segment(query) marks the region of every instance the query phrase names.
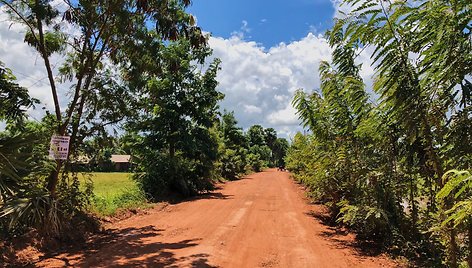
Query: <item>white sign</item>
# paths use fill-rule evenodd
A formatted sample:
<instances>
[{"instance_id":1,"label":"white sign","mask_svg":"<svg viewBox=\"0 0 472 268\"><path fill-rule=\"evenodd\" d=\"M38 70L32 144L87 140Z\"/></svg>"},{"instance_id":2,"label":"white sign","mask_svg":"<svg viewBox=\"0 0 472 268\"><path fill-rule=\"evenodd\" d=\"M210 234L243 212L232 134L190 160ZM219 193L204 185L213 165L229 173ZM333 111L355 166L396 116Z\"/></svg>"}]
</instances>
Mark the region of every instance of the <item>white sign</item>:
<instances>
[{"instance_id":1,"label":"white sign","mask_svg":"<svg viewBox=\"0 0 472 268\"><path fill-rule=\"evenodd\" d=\"M70 137L68 136L52 136L50 144L49 154L49 158L57 160L66 160L68 156Z\"/></svg>"}]
</instances>

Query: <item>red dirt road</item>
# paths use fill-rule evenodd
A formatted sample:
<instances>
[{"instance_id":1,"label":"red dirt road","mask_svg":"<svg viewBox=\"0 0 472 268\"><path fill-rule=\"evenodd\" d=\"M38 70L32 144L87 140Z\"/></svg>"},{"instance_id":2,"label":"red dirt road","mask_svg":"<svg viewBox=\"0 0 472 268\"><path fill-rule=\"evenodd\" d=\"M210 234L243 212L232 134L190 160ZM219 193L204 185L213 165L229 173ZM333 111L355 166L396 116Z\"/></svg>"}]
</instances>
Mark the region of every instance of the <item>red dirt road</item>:
<instances>
[{"instance_id":1,"label":"red dirt road","mask_svg":"<svg viewBox=\"0 0 472 268\"><path fill-rule=\"evenodd\" d=\"M85 250L84 252L63 254L40 262L38 266L51 267L61 267L69 265L77 267L331 267L396 267L395 263L385 257L364 257L349 245L353 240L353 236L338 234L311 216L313 212L321 211L321 207L308 204L304 198L302 189L289 178L289 173L270 170L252 175L244 179L225 184L221 189L195 200L168 206L164 208L151 210L149 214L138 216L113 224L113 239L101 244L98 248Z\"/></svg>"}]
</instances>

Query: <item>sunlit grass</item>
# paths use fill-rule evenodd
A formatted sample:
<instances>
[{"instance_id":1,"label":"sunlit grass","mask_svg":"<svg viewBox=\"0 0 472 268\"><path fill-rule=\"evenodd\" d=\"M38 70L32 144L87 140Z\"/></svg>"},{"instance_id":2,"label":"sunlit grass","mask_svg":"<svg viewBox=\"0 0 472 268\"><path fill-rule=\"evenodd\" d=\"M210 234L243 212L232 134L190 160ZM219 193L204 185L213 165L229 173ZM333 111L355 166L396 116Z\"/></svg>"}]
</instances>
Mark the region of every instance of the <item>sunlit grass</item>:
<instances>
[{"instance_id":1,"label":"sunlit grass","mask_svg":"<svg viewBox=\"0 0 472 268\"><path fill-rule=\"evenodd\" d=\"M93 183L93 191L94 195L91 210L101 216L109 216L114 214L121 209L127 209L142 208L148 206L144 193L139 189L135 181L131 180L132 173L103 173L95 172L97 173L80 174L79 177L82 182L84 182L88 179L91 179Z\"/></svg>"}]
</instances>

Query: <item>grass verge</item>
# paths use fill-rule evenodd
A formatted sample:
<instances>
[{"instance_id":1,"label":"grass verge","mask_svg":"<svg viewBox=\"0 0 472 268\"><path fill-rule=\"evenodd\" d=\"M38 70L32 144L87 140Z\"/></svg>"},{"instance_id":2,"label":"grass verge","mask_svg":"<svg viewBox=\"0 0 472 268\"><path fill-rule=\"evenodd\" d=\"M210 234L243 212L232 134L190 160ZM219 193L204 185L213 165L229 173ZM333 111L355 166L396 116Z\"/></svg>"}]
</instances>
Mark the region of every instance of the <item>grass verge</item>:
<instances>
[{"instance_id":1,"label":"grass verge","mask_svg":"<svg viewBox=\"0 0 472 268\"><path fill-rule=\"evenodd\" d=\"M150 206L147 202L145 194L138 187L135 181L131 180L132 173L96 173L79 174L79 180L84 181L91 178L93 185L93 191L94 195L92 199L92 204L91 211L101 216L112 216L122 209L130 209L145 208Z\"/></svg>"}]
</instances>

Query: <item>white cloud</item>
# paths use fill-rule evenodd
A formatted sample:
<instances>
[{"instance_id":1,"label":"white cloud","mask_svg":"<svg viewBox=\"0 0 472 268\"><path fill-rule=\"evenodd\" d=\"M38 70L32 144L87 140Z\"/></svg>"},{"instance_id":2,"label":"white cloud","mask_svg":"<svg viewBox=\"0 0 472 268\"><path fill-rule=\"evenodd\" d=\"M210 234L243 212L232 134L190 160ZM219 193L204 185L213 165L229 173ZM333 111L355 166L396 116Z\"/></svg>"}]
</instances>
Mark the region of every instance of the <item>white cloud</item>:
<instances>
[{"instance_id":1,"label":"white cloud","mask_svg":"<svg viewBox=\"0 0 472 268\"><path fill-rule=\"evenodd\" d=\"M266 49L256 42L243 40L243 36L237 34L227 39L216 37L210 38L210 45L214 50L214 56L222 60L222 70L218 73L219 88L226 96L220 107L235 112L236 117L242 127L246 129L253 124L260 124L266 127L274 127L281 135L287 135L299 129L294 109L290 105L293 94L299 87L311 90L320 87L317 72L320 60L330 60L330 48L323 37L310 34L298 41L287 44L283 43L273 47ZM29 88L31 96L40 99L42 105L30 113L35 119L40 119L44 111L41 107L53 112L53 104L49 84L43 63L37 52L23 42L24 29L16 24L10 28L4 13L0 13L0 34L0 60L4 62L7 67L11 68L18 79L19 84ZM59 85L59 92L65 105L68 85ZM62 59L58 56L51 61L58 67ZM247 24L243 22L241 30L245 33L250 31Z\"/></svg>"},{"instance_id":2,"label":"white cloud","mask_svg":"<svg viewBox=\"0 0 472 268\"><path fill-rule=\"evenodd\" d=\"M289 43L281 43L268 49L253 41L246 41L244 35L251 32L247 22L243 20L241 30L229 38L211 37L209 43L214 51L213 56L222 59L222 68L217 77L219 84L218 89L225 94L225 98L220 105L222 110L234 111L239 124L245 129L255 124L275 128L281 136L293 136L296 131L302 130L298 123L295 109L290 105L294 92L300 88L310 91L318 89L320 85L318 71L320 60L331 60L331 49L323 36L310 33L300 40ZM32 96L41 100L46 109L53 111L52 99L42 60L35 51L23 42L24 29L14 24L10 30L5 14L0 12L0 60L16 74L20 84L29 88ZM365 64L362 73L363 77L372 76L373 71L369 64ZM44 111L37 108L31 115L39 119ZM66 96L68 88L65 84L59 88L61 96ZM360 62L368 62L368 54L361 54ZM55 63L60 62L59 57L53 59Z\"/></svg>"},{"instance_id":3,"label":"white cloud","mask_svg":"<svg viewBox=\"0 0 472 268\"><path fill-rule=\"evenodd\" d=\"M347 4L347 3L341 0L330 0L334 8L334 12L333 17L336 18L341 18L345 16L342 14L347 14L353 10L361 5L363 3L358 3L357 5L353 6L351 4Z\"/></svg>"},{"instance_id":4,"label":"white cloud","mask_svg":"<svg viewBox=\"0 0 472 268\"><path fill-rule=\"evenodd\" d=\"M244 21L243 19L242 24L241 30L244 32L248 33L252 30L248 27L248 23L245 19Z\"/></svg>"},{"instance_id":5,"label":"white cloud","mask_svg":"<svg viewBox=\"0 0 472 268\"><path fill-rule=\"evenodd\" d=\"M331 49L325 39L320 35L316 36L310 33L304 39L287 44L283 43L267 49L252 41L246 41L237 36L226 39L215 37L210 38L210 45L214 51L213 56L222 59L222 68L218 75L219 88L226 96L221 105L222 109L233 111L241 126L246 129L253 124L259 124L265 127L274 127L281 135L287 135L300 129L295 110L290 104L295 91L300 88L311 90L318 88L320 84L318 74L319 61L330 60Z\"/></svg>"},{"instance_id":6,"label":"white cloud","mask_svg":"<svg viewBox=\"0 0 472 268\"><path fill-rule=\"evenodd\" d=\"M19 23L11 23L9 16L5 11L5 5L0 10L0 61L4 63L5 67L10 68L17 79L17 83L21 86L28 88L30 96L39 100L42 103L34 109L28 111L31 117L38 120L43 117L45 110L48 110L54 114L54 105L50 86L43 60L37 51L24 42L24 36L27 28ZM63 111L65 109L68 99L66 96L69 91L70 83L58 84L56 84L60 100L60 104ZM62 55L55 54L49 59L55 76L58 76L58 69L64 60ZM70 25L63 23L59 23L70 36L79 34L79 29L73 29ZM55 0L51 4L59 9L63 8L64 2L59 0ZM62 18L57 19L62 21Z\"/></svg>"},{"instance_id":7,"label":"white cloud","mask_svg":"<svg viewBox=\"0 0 472 268\"><path fill-rule=\"evenodd\" d=\"M243 104L244 109L245 113L250 114L260 114L262 111L263 110L259 107L252 105Z\"/></svg>"},{"instance_id":8,"label":"white cloud","mask_svg":"<svg viewBox=\"0 0 472 268\"><path fill-rule=\"evenodd\" d=\"M253 29L249 28L248 23L246 20L241 21L242 25L238 31L235 31L231 33L231 35L237 37L241 39L245 39L246 37L251 38L251 36L247 36L252 30Z\"/></svg>"},{"instance_id":9,"label":"white cloud","mask_svg":"<svg viewBox=\"0 0 472 268\"><path fill-rule=\"evenodd\" d=\"M49 85L42 59L34 49L30 47L23 41L25 30L20 24L11 24L6 13L0 11L0 61L4 63L5 67L10 68L21 86L27 87L31 96L40 100L42 105L46 106L48 108L53 108L52 99ZM30 111L32 116L41 118L42 111L38 110ZM53 59L52 63L55 63L57 59Z\"/></svg>"},{"instance_id":10,"label":"white cloud","mask_svg":"<svg viewBox=\"0 0 472 268\"><path fill-rule=\"evenodd\" d=\"M246 41L237 36L226 39L215 37L210 38L210 45L214 51L214 56L222 60L222 69L218 74L219 88L226 96L220 107L234 112L241 126L246 129L255 124L259 124L265 127L274 127L281 136L293 136L297 131L301 131L296 111L291 104L294 92L300 88L310 91L317 90L320 86L318 71L320 61L331 59L331 49L323 36L309 33L306 37L288 44L283 43L267 49L252 41ZM372 81L374 73L370 59L371 49L367 48L357 57L356 64L364 64L360 73L366 83L368 92L372 94Z\"/></svg>"},{"instance_id":11,"label":"white cloud","mask_svg":"<svg viewBox=\"0 0 472 268\"><path fill-rule=\"evenodd\" d=\"M289 103L285 109L279 110L272 113L267 116L267 118L268 122L274 125L281 126L291 126L298 125L299 123L298 118L296 115L296 109Z\"/></svg>"}]
</instances>

